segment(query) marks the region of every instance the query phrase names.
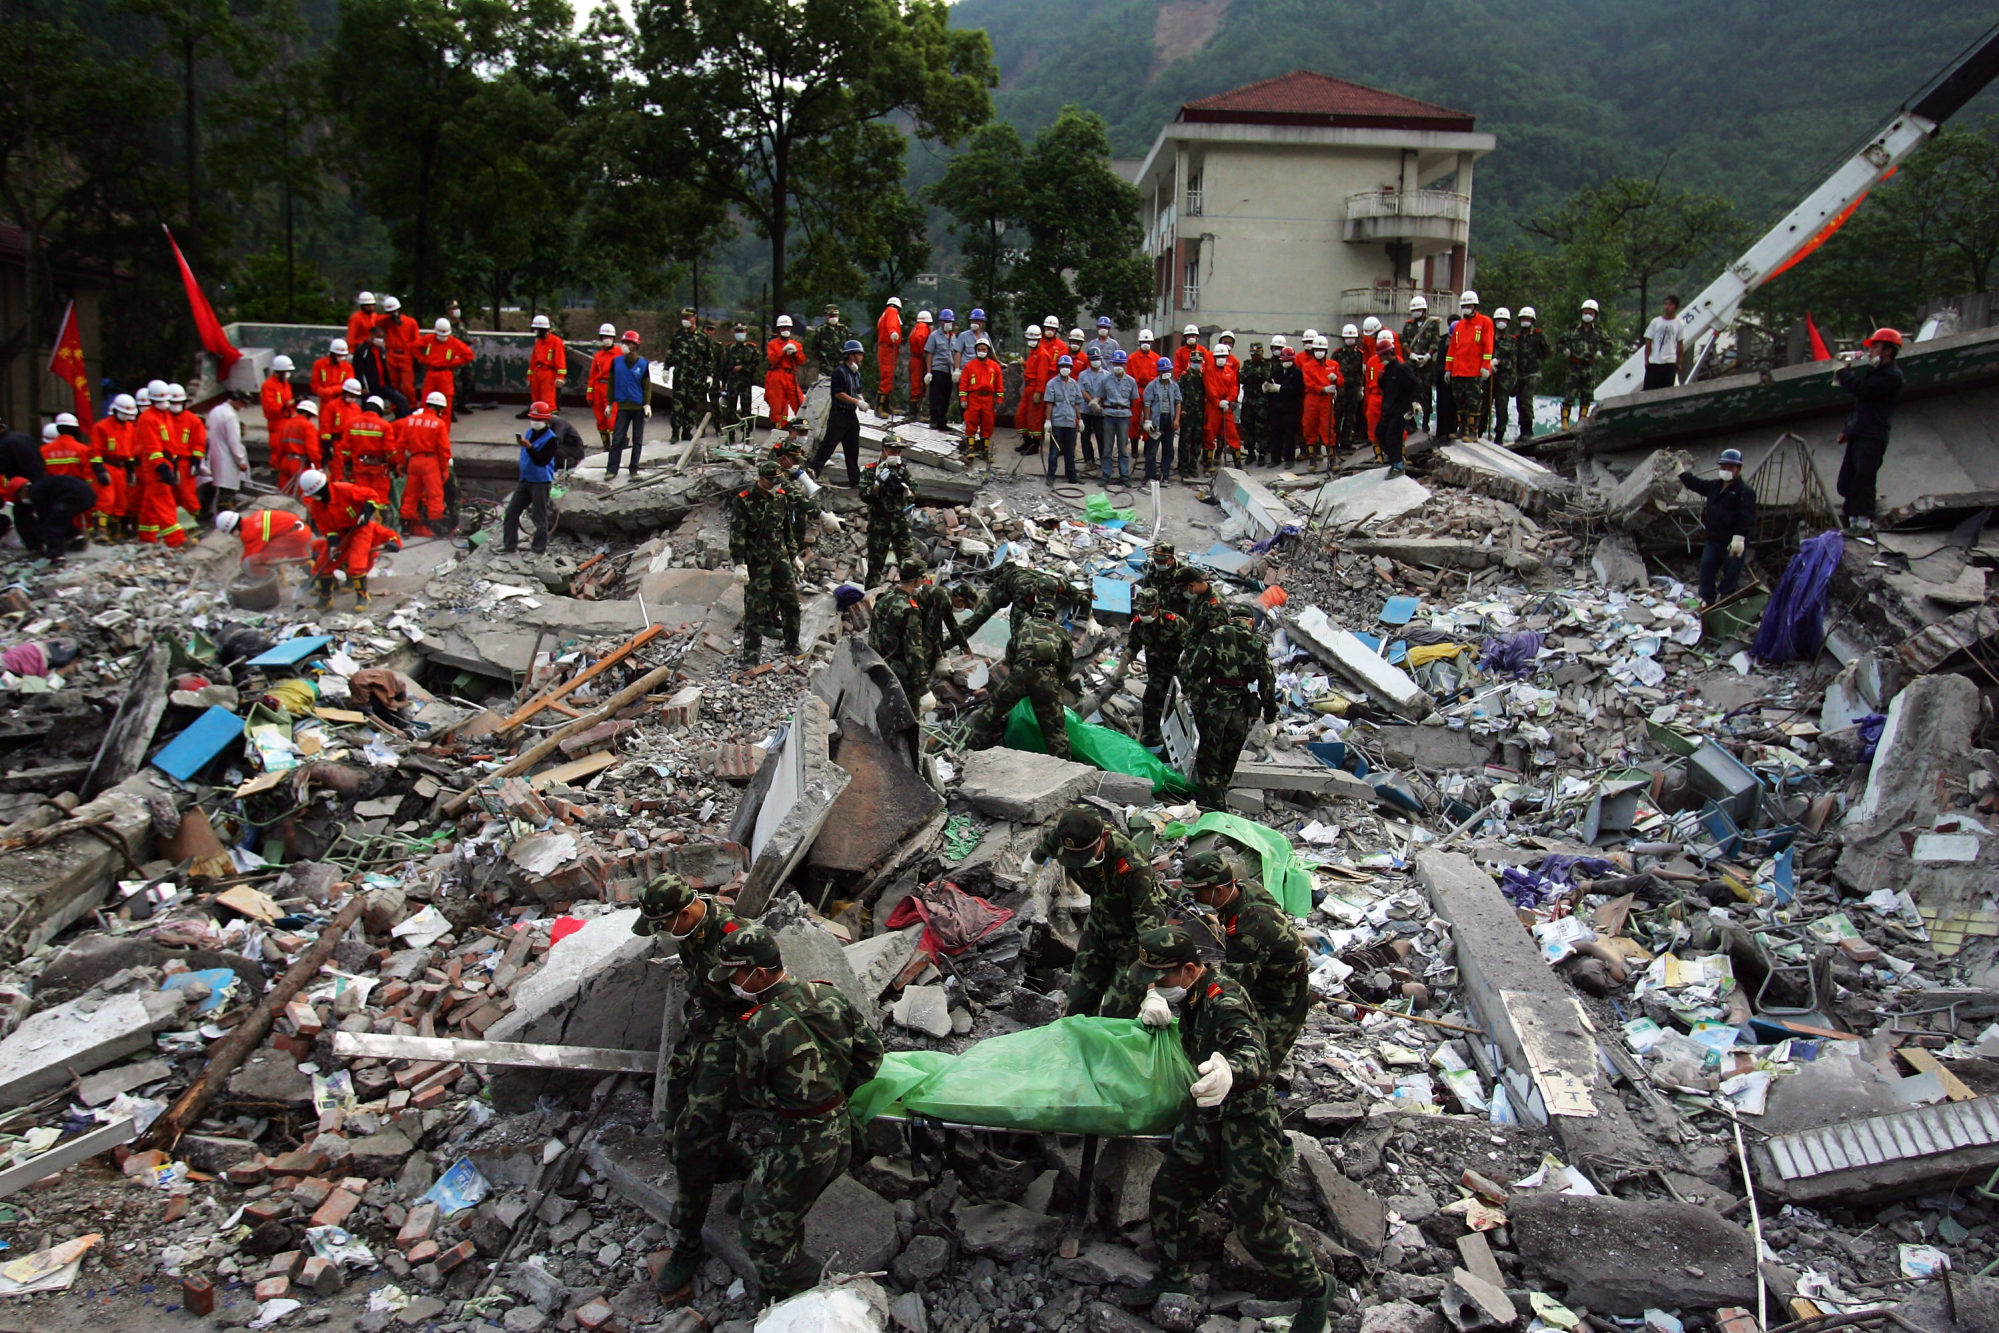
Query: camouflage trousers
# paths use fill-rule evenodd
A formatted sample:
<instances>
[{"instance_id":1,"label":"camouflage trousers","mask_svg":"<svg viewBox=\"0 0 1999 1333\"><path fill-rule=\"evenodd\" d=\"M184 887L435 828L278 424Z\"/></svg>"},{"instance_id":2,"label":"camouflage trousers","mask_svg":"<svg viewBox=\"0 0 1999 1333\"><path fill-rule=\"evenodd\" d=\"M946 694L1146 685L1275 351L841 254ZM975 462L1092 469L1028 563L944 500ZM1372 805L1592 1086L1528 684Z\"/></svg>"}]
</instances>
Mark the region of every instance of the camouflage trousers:
<instances>
[{"instance_id":1,"label":"camouflage trousers","mask_svg":"<svg viewBox=\"0 0 1999 1333\"><path fill-rule=\"evenodd\" d=\"M1226 809L1227 791L1257 712L1253 702L1238 694L1235 698L1204 706L1196 713L1199 741L1195 762L1196 797L1203 806L1217 810Z\"/></svg>"},{"instance_id":2,"label":"camouflage trousers","mask_svg":"<svg viewBox=\"0 0 1999 1333\"><path fill-rule=\"evenodd\" d=\"M1098 1016L1109 1018L1136 1018L1146 992L1159 974L1151 970L1138 967L1135 962L1118 971L1110 983L1096 1011Z\"/></svg>"},{"instance_id":3,"label":"camouflage trousers","mask_svg":"<svg viewBox=\"0 0 1999 1333\"><path fill-rule=\"evenodd\" d=\"M821 1274L804 1252L806 1215L828 1185L848 1167L852 1151L851 1117L844 1106L824 1115L800 1120L778 1119L776 1138L757 1155L743 1194L740 1232L743 1246L754 1267L763 1304L775 1303L812 1287Z\"/></svg>"},{"instance_id":4,"label":"camouflage trousers","mask_svg":"<svg viewBox=\"0 0 1999 1333\"><path fill-rule=\"evenodd\" d=\"M1129 976L1139 955L1136 937L1123 933L1100 932L1092 921L1085 921L1066 990L1066 1015L1134 1017L1143 991L1142 985L1135 993L1129 991ZM1109 1006L1114 1001L1122 1005L1129 999L1129 1011L1113 1013Z\"/></svg>"},{"instance_id":5,"label":"camouflage trousers","mask_svg":"<svg viewBox=\"0 0 1999 1333\"><path fill-rule=\"evenodd\" d=\"M1495 391L1494 439L1503 443L1509 430L1509 416L1516 422L1514 433L1519 440L1531 439L1534 433L1534 400L1538 391L1539 372L1512 376L1508 383Z\"/></svg>"},{"instance_id":6,"label":"camouflage trousers","mask_svg":"<svg viewBox=\"0 0 1999 1333\"><path fill-rule=\"evenodd\" d=\"M744 662L753 665L760 660L761 636L780 635L785 652L799 652L800 607L794 569L788 560L781 557L769 565L751 564L744 597L743 642L742 655Z\"/></svg>"},{"instance_id":7,"label":"camouflage trousers","mask_svg":"<svg viewBox=\"0 0 1999 1333\"><path fill-rule=\"evenodd\" d=\"M698 1244L716 1182L740 1174L744 1156L729 1138L734 1107L734 1045L731 1034L708 1029L684 1033L670 1057L667 1069L668 1086L663 1121L669 1135L677 1188L670 1221L678 1244Z\"/></svg>"},{"instance_id":8,"label":"camouflage trousers","mask_svg":"<svg viewBox=\"0 0 1999 1333\"><path fill-rule=\"evenodd\" d=\"M906 516L899 511L891 515L870 512L867 527L867 561L865 581L869 587L876 587L886 576L886 569L891 553L898 562L914 553L913 536Z\"/></svg>"},{"instance_id":9,"label":"camouflage trousers","mask_svg":"<svg viewBox=\"0 0 1999 1333\"><path fill-rule=\"evenodd\" d=\"M1563 400L1565 406L1576 405L1586 410L1593 404L1595 386L1598 379L1594 366L1576 366L1569 363L1564 383Z\"/></svg>"},{"instance_id":10,"label":"camouflage trousers","mask_svg":"<svg viewBox=\"0 0 1999 1333\"><path fill-rule=\"evenodd\" d=\"M1460 437L1475 436L1482 432L1487 398L1487 380L1478 376L1452 376L1450 382L1456 417L1456 432Z\"/></svg>"},{"instance_id":11,"label":"camouflage trousers","mask_svg":"<svg viewBox=\"0 0 1999 1333\"><path fill-rule=\"evenodd\" d=\"M1195 1111L1177 1125L1152 1186L1150 1219L1165 1276L1185 1280L1193 1262L1201 1208L1219 1189L1229 1192L1238 1233L1248 1254L1274 1276L1291 1283L1299 1294L1317 1290L1325 1281L1309 1249L1282 1209L1283 1178L1292 1154L1273 1098L1265 1087L1236 1092L1222 1108L1227 1114Z\"/></svg>"},{"instance_id":12,"label":"camouflage trousers","mask_svg":"<svg viewBox=\"0 0 1999 1333\"><path fill-rule=\"evenodd\" d=\"M691 439L706 408L705 399L692 391L674 393L670 404L671 440L676 442Z\"/></svg>"},{"instance_id":13,"label":"camouflage trousers","mask_svg":"<svg viewBox=\"0 0 1999 1333\"><path fill-rule=\"evenodd\" d=\"M1042 669L1036 664L1024 663L1012 667L1004 680L991 687L985 712L972 735L969 744L972 749L992 748L1002 742L1010 714L1021 699L1029 699L1048 753L1066 759L1070 754L1060 682L1051 669Z\"/></svg>"},{"instance_id":14,"label":"camouflage trousers","mask_svg":"<svg viewBox=\"0 0 1999 1333\"><path fill-rule=\"evenodd\" d=\"M1268 414L1260 398L1251 398L1246 395L1240 415L1239 430L1245 462L1260 463L1267 458L1269 449Z\"/></svg>"},{"instance_id":15,"label":"camouflage trousers","mask_svg":"<svg viewBox=\"0 0 1999 1333\"><path fill-rule=\"evenodd\" d=\"M1365 396L1360 387L1343 385L1334 398L1334 443L1341 448L1351 448L1366 442Z\"/></svg>"},{"instance_id":16,"label":"camouflage trousers","mask_svg":"<svg viewBox=\"0 0 1999 1333\"><path fill-rule=\"evenodd\" d=\"M1265 1044L1271 1071L1278 1070L1294 1045L1303 1028L1311 1000L1310 992L1301 985L1299 1000L1280 1011L1274 1006L1259 1006L1259 1032Z\"/></svg>"},{"instance_id":17,"label":"camouflage trousers","mask_svg":"<svg viewBox=\"0 0 1999 1333\"><path fill-rule=\"evenodd\" d=\"M1164 711L1178 668L1178 657L1155 657L1148 649L1146 683L1141 704L1141 743L1148 746L1157 746L1163 743L1162 727Z\"/></svg>"}]
</instances>

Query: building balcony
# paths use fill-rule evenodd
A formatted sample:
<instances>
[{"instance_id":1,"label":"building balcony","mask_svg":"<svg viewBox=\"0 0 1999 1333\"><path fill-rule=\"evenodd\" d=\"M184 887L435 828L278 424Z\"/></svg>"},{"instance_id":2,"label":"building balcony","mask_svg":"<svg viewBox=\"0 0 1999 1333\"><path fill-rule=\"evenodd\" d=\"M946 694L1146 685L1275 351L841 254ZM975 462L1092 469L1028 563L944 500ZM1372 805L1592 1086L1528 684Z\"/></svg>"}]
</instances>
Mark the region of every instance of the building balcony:
<instances>
[{"instance_id":1,"label":"building balcony","mask_svg":"<svg viewBox=\"0 0 1999 1333\"><path fill-rule=\"evenodd\" d=\"M1398 332L1408 317L1410 302L1419 292L1413 287L1391 287L1385 283L1374 287L1349 289L1342 292L1339 309L1341 321L1359 323L1370 315ZM1447 319L1457 312L1457 293L1450 291L1427 291L1421 293L1427 301L1430 313Z\"/></svg>"},{"instance_id":2,"label":"building balcony","mask_svg":"<svg viewBox=\"0 0 1999 1333\"><path fill-rule=\"evenodd\" d=\"M1405 191L1391 189L1360 192L1348 196L1343 236L1347 242L1363 244L1413 243L1421 250L1441 249L1468 243L1471 197L1451 191L1428 189Z\"/></svg>"}]
</instances>

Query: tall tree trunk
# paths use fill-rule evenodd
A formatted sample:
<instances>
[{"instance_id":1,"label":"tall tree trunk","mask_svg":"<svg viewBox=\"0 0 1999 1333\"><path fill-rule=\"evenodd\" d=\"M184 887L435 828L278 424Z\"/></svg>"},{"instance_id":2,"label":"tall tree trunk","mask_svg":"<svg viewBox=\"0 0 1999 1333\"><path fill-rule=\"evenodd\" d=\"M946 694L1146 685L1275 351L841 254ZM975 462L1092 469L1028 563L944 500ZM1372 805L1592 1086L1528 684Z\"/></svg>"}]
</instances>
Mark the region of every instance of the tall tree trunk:
<instances>
[{"instance_id":1,"label":"tall tree trunk","mask_svg":"<svg viewBox=\"0 0 1999 1333\"><path fill-rule=\"evenodd\" d=\"M774 313L785 313L786 245L789 213L788 204L788 140L780 134L773 143L773 167L771 212L772 300Z\"/></svg>"}]
</instances>

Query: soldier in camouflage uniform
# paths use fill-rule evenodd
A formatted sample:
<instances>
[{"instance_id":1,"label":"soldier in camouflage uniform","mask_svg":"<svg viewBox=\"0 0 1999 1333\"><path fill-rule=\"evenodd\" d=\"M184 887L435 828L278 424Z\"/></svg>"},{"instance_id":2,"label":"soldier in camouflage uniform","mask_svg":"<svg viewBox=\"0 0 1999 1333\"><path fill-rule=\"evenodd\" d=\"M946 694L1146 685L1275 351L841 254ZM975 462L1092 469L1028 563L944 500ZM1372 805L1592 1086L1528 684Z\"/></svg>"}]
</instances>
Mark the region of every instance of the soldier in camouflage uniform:
<instances>
[{"instance_id":1,"label":"soldier in camouflage uniform","mask_svg":"<svg viewBox=\"0 0 1999 1333\"><path fill-rule=\"evenodd\" d=\"M1339 386L1334 405L1334 441L1337 449L1355 448L1367 442L1365 410L1366 355L1360 344L1360 336L1356 325L1346 325L1339 345L1328 358L1339 367Z\"/></svg>"},{"instance_id":2,"label":"soldier in camouflage uniform","mask_svg":"<svg viewBox=\"0 0 1999 1333\"><path fill-rule=\"evenodd\" d=\"M714 344L696 329L694 309L683 306L680 319L680 327L670 342L665 362L672 373L671 442L691 439L706 409L712 368L710 363Z\"/></svg>"},{"instance_id":3,"label":"soldier in camouflage uniform","mask_svg":"<svg viewBox=\"0 0 1999 1333\"><path fill-rule=\"evenodd\" d=\"M833 367L841 363L845 354L843 349L850 332L841 322L841 312L838 304L828 304L825 308L825 320L813 333L811 351L818 368L818 375L823 378L830 377Z\"/></svg>"},{"instance_id":4,"label":"soldier in camouflage uniform","mask_svg":"<svg viewBox=\"0 0 1999 1333\"><path fill-rule=\"evenodd\" d=\"M738 321L733 327L731 342L720 347L714 364L715 378L722 400L724 424L731 427L740 422L751 421L752 387L765 365L765 356L759 344L749 340L746 325Z\"/></svg>"},{"instance_id":5,"label":"soldier in camouflage uniform","mask_svg":"<svg viewBox=\"0 0 1999 1333\"><path fill-rule=\"evenodd\" d=\"M799 654L800 606L793 558L797 553L791 539L790 499L779 483L782 472L774 461L760 463L756 484L737 493L730 503L730 557L746 578L742 663L752 667L760 661L760 639L763 634L781 634L785 654Z\"/></svg>"},{"instance_id":6,"label":"soldier in camouflage uniform","mask_svg":"<svg viewBox=\"0 0 1999 1333\"><path fill-rule=\"evenodd\" d=\"M1270 439L1269 432L1270 400L1275 391L1278 362L1265 356L1263 342L1251 342L1249 359L1239 364L1239 381L1242 394L1239 425L1245 459L1250 464L1260 465L1270 460Z\"/></svg>"},{"instance_id":7,"label":"soldier in camouflage uniform","mask_svg":"<svg viewBox=\"0 0 1999 1333\"><path fill-rule=\"evenodd\" d=\"M1139 936L1163 924L1168 907L1164 887L1154 878L1149 861L1092 807L1079 805L1068 808L1035 848L1034 856L1043 863L1052 857L1061 863L1070 879L1090 897L1090 910L1081 933L1066 992L1065 1013L1070 1016L1096 1016L1107 992L1138 958Z\"/></svg>"},{"instance_id":8,"label":"soldier in camouflage uniform","mask_svg":"<svg viewBox=\"0 0 1999 1333\"><path fill-rule=\"evenodd\" d=\"M1598 303L1593 299L1584 300L1578 323L1560 337L1555 350L1564 358L1566 370L1564 381L1561 426L1566 430L1571 424L1572 408L1576 409L1575 421L1579 424L1588 415L1593 404L1594 387L1600 378L1598 363L1612 352L1610 340L1598 321Z\"/></svg>"},{"instance_id":9,"label":"soldier in camouflage uniform","mask_svg":"<svg viewBox=\"0 0 1999 1333\"><path fill-rule=\"evenodd\" d=\"M1058 614L1062 604L1082 601L1079 594L1051 575L1017 562L1010 562L999 570L968 620L961 625L963 635L973 635L1003 606L1009 607L1010 632L1018 636L1038 600L1047 600Z\"/></svg>"},{"instance_id":10,"label":"soldier in camouflage uniform","mask_svg":"<svg viewBox=\"0 0 1999 1333\"><path fill-rule=\"evenodd\" d=\"M1142 586L1133 590L1133 609L1125 653L1116 674L1121 681L1131 663L1142 651L1146 658L1146 683L1142 701L1141 744L1156 750L1164 745L1161 727L1164 706L1176 678L1189 624L1177 614L1163 609L1159 592L1155 588Z\"/></svg>"},{"instance_id":11,"label":"soldier in camouflage uniform","mask_svg":"<svg viewBox=\"0 0 1999 1333\"><path fill-rule=\"evenodd\" d=\"M1208 571L1190 564L1179 567L1174 579L1181 591L1181 606L1177 612L1188 624L1188 643L1197 643L1227 619L1227 608L1212 591ZM1182 673L1183 683L1188 678Z\"/></svg>"},{"instance_id":12,"label":"soldier in camouflage uniform","mask_svg":"<svg viewBox=\"0 0 1999 1333\"><path fill-rule=\"evenodd\" d=\"M1227 622L1210 630L1197 625L1192 648L1182 666L1181 678L1188 693L1200 737L1195 766L1197 797L1204 807L1225 810L1228 787L1258 709L1267 724L1277 717L1275 677L1263 640L1254 632L1255 610L1237 605L1229 609Z\"/></svg>"},{"instance_id":13,"label":"soldier in camouflage uniform","mask_svg":"<svg viewBox=\"0 0 1999 1333\"><path fill-rule=\"evenodd\" d=\"M1511 311L1506 307L1499 307L1493 314L1495 338L1492 385L1489 401L1490 422L1481 422L1481 434L1489 427L1495 442L1503 443L1507 425L1508 412L1517 384L1517 338L1511 326Z\"/></svg>"},{"instance_id":14,"label":"soldier in camouflage uniform","mask_svg":"<svg viewBox=\"0 0 1999 1333\"><path fill-rule=\"evenodd\" d=\"M923 575L916 594L922 609L926 648L925 656L926 676L934 674L947 642L953 644L960 653L970 654L971 648L968 637L956 617L952 595L928 578L928 565L919 557L914 557L902 567L917 570Z\"/></svg>"},{"instance_id":15,"label":"soldier in camouflage uniform","mask_svg":"<svg viewBox=\"0 0 1999 1333\"><path fill-rule=\"evenodd\" d=\"M744 1105L772 1115L774 1138L757 1153L741 1201L741 1239L757 1275L760 1299L768 1305L811 1288L821 1276L804 1253L804 1219L825 1188L849 1166L854 1121L847 1109L847 1096L877 1073L883 1056L882 1041L852 1004L831 983L794 979L784 970L775 936L766 927L751 922L727 937L708 979L728 984L745 1005L735 1023L734 1071L737 1094Z\"/></svg>"},{"instance_id":16,"label":"soldier in camouflage uniform","mask_svg":"<svg viewBox=\"0 0 1999 1333\"><path fill-rule=\"evenodd\" d=\"M745 1160L728 1135L735 1104L734 1019L742 1008L725 983L709 979L708 971L719 963L721 942L740 928L727 905L717 898L698 894L677 874L656 875L641 894L634 935L664 936L676 941L687 989L680 1032L665 1071L667 1086L663 1123L669 1137L678 1188L669 1223L675 1233L675 1248L654 1282L664 1304L673 1305L685 1302L703 1253L700 1234L716 1182L742 1173Z\"/></svg>"},{"instance_id":17,"label":"soldier in camouflage uniform","mask_svg":"<svg viewBox=\"0 0 1999 1333\"><path fill-rule=\"evenodd\" d=\"M1211 445L1207 433L1207 394L1205 376L1206 355L1198 346L1193 352L1186 371L1180 375L1178 380L1182 398L1181 429L1178 445L1181 478L1191 483L1201 475L1203 459L1211 459Z\"/></svg>"},{"instance_id":18,"label":"soldier in camouflage uniform","mask_svg":"<svg viewBox=\"0 0 1999 1333\"><path fill-rule=\"evenodd\" d=\"M897 583L876 598L868 639L870 646L883 658L902 685L913 710L928 689L930 658L924 606L918 592L928 567L919 557L900 561Z\"/></svg>"},{"instance_id":19,"label":"soldier in camouflage uniform","mask_svg":"<svg viewBox=\"0 0 1999 1333\"><path fill-rule=\"evenodd\" d=\"M1401 332L1401 341L1409 362L1416 375L1419 387L1418 399L1424 432L1431 432L1440 366L1440 354L1443 344L1443 329L1441 321L1429 315L1426 298L1412 297L1410 315Z\"/></svg>"},{"instance_id":20,"label":"soldier in camouflage uniform","mask_svg":"<svg viewBox=\"0 0 1999 1333\"><path fill-rule=\"evenodd\" d=\"M1067 759L1070 753L1061 693L1073 670L1073 643L1055 619L1057 609L1052 598L1037 599L1025 624L1015 630L1006 651L1007 676L990 687L985 710L968 743L970 749L991 748L1002 741L1010 713L1022 698L1029 700L1048 754Z\"/></svg>"},{"instance_id":21,"label":"soldier in camouflage uniform","mask_svg":"<svg viewBox=\"0 0 1999 1333\"><path fill-rule=\"evenodd\" d=\"M1158 594L1161 607L1185 619L1188 599L1178 580L1177 550L1172 542L1159 541L1149 549L1150 565L1137 582L1138 589L1151 589Z\"/></svg>"},{"instance_id":22,"label":"soldier in camouflage uniform","mask_svg":"<svg viewBox=\"0 0 1999 1333\"><path fill-rule=\"evenodd\" d=\"M1218 1189L1229 1193L1238 1236L1251 1257L1274 1276L1292 1284L1302 1303L1292 1323L1293 1333L1325 1333L1332 1286L1282 1208L1283 1183L1292 1152L1268 1081L1273 1067L1259 1030L1259 1015L1242 985L1226 972L1202 962L1194 939L1184 927L1168 926L1142 935L1138 960L1155 978L1141 1009L1141 1021L1161 1028L1172 1021L1174 1003L1179 1005L1178 1039L1200 1077L1188 1088L1195 1106L1178 1123L1152 1186L1150 1221L1162 1261L1158 1275L1137 1291L1140 1299L1178 1294L1187 1305L1202 1208Z\"/></svg>"},{"instance_id":23,"label":"soldier in camouflage uniform","mask_svg":"<svg viewBox=\"0 0 1999 1333\"><path fill-rule=\"evenodd\" d=\"M1517 416L1517 438L1523 442L1534 436L1534 400L1538 392L1540 370L1552 353L1545 333L1536 322L1536 312L1533 306L1523 306L1518 313L1514 347L1514 381L1512 405ZM1502 436L1505 408L1501 406Z\"/></svg>"},{"instance_id":24,"label":"soldier in camouflage uniform","mask_svg":"<svg viewBox=\"0 0 1999 1333\"><path fill-rule=\"evenodd\" d=\"M787 437L773 447L772 458L779 466L782 475L781 486L787 499L787 523L794 553L802 554L808 538L815 532L821 513L816 502L808 497L799 479L805 465L805 447L801 440L810 428L804 418L793 418L787 425Z\"/></svg>"},{"instance_id":25,"label":"soldier in camouflage uniform","mask_svg":"<svg viewBox=\"0 0 1999 1333\"><path fill-rule=\"evenodd\" d=\"M867 558L864 582L872 588L884 574L891 553L898 561L914 552L914 542L905 507L911 496L908 473L902 459L902 443L892 430L883 439L881 457L862 468L858 491L867 511Z\"/></svg>"}]
</instances>

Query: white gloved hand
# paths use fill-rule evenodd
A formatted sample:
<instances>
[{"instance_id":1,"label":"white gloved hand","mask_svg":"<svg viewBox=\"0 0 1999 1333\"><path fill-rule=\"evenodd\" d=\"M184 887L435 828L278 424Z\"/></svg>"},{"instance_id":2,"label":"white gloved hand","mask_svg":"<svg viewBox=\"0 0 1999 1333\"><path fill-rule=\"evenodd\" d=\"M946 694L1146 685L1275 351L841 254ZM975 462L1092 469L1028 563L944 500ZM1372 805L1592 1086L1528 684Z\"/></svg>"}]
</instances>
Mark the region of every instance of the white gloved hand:
<instances>
[{"instance_id":1,"label":"white gloved hand","mask_svg":"<svg viewBox=\"0 0 1999 1333\"><path fill-rule=\"evenodd\" d=\"M646 403L643 407L643 417L649 419L653 413L652 405Z\"/></svg>"},{"instance_id":2,"label":"white gloved hand","mask_svg":"<svg viewBox=\"0 0 1999 1333\"><path fill-rule=\"evenodd\" d=\"M1203 1075L1190 1085L1189 1092L1196 1106L1205 1109L1220 1105L1232 1088L1233 1074L1225 1058L1218 1053L1214 1053L1196 1069Z\"/></svg>"},{"instance_id":3,"label":"white gloved hand","mask_svg":"<svg viewBox=\"0 0 1999 1333\"><path fill-rule=\"evenodd\" d=\"M1740 557L1744 555L1746 548L1746 536L1737 533L1730 541L1728 549L1730 557Z\"/></svg>"},{"instance_id":4,"label":"white gloved hand","mask_svg":"<svg viewBox=\"0 0 1999 1333\"><path fill-rule=\"evenodd\" d=\"M749 573L747 565L743 563L739 563L733 566L732 571L737 577L743 578L747 578Z\"/></svg>"},{"instance_id":5,"label":"white gloved hand","mask_svg":"<svg viewBox=\"0 0 1999 1333\"><path fill-rule=\"evenodd\" d=\"M348 580L348 573L344 570L335 570L332 577L336 583L344 585Z\"/></svg>"},{"instance_id":6,"label":"white gloved hand","mask_svg":"<svg viewBox=\"0 0 1999 1333\"><path fill-rule=\"evenodd\" d=\"M1142 1002L1137 1016L1140 1023L1149 1028L1164 1028L1174 1020L1170 1003L1155 990L1149 988Z\"/></svg>"},{"instance_id":7,"label":"white gloved hand","mask_svg":"<svg viewBox=\"0 0 1999 1333\"><path fill-rule=\"evenodd\" d=\"M1338 383L1330 383L1322 390L1326 395L1335 395L1339 387Z\"/></svg>"},{"instance_id":8,"label":"white gloved hand","mask_svg":"<svg viewBox=\"0 0 1999 1333\"><path fill-rule=\"evenodd\" d=\"M926 371L923 378L923 384L927 387L931 382L933 373Z\"/></svg>"},{"instance_id":9,"label":"white gloved hand","mask_svg":"<svg viewBox=\"0 0 1999 1333\"><path fill-rule=\"evenodd\" d=\"M841 519L837 514L830 512L820 514L820 527L827 533L838 533L842 528Z\"/></svg>"},{"instance_id":10,"label":"white gloved hand","mask_svg":"<svg viewBox=\"0 0 1999 1333\"><path fill-rule=\"evenodd\" d=\"M918 701L919 712L927 713L935 711L937 707L937 700L935 694L927 691Z\"/></svg>"},{"instance_id":11,"label":"white gloved hand","mask_svg":"<svg viewBox=\"0 0 1999 1333\"><path fill-rule=\"evenodd\" d=\"M951 372L951 378L954 383L959 381L962 373L961 369L954 368Z\"/></svg>"},{"instance_id":12,"label":"white gloved hand","mask_svg":"<svg viewBox=\"0 0 1999 1333\"><path fill-rule=\"evenodd\" d=\"M1479 378L1483 380L1491 378L1492 372L1492 368L1488 366L1482 368L1480 372Z\"/></svg>"}]
</instances>

